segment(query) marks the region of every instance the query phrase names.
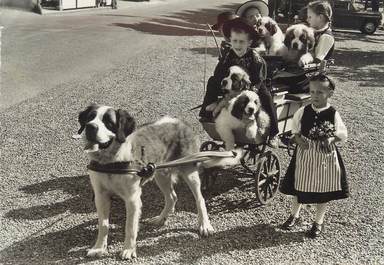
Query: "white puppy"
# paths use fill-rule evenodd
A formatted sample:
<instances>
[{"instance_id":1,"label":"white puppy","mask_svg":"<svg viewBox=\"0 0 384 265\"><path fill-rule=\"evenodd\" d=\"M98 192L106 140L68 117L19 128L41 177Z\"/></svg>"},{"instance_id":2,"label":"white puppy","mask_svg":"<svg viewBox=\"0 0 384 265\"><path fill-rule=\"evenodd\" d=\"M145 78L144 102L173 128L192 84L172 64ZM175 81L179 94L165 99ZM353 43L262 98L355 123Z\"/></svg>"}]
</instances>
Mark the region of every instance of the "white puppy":
<instances>
[{"instance_id":1,"label":"white puppy","mask_svg":"<svg viewBox=\"0 0 384 265\"><path fill-rule=\"evenodd\" d=\"M282 56L286 54L288 48L284 44L284 35L282 31L275 20L267 16L266 16L259 19L257 23L257 30L261 38L260 46L258 47L259 51L263 50L266 55L278 56Z\"/></svg>"},{"instance_id":2,"label":"white puppy","mask_svg":"<svg viewBox=\"0 0 384 265\"><path fill-rule=\"evenodd\" d=\"M249 140L260 141L256 138L264 138L268 132L270 124L270 119L267 113L262 109L259 97L255 92L249 90L247 91L243 91L237 96L229 101L229 105L223 109L217 117L215 121L216 130L225 144L226 149L230 150L234 149L236 141L234 131L239 129L245 131L245 135Z\"/></svg>"},{"instance_id":3,"label":"white puppy","mask_svg":"<svg viewBox=\"0 0 384 265\"><path fill-rule=\"evenodd\" d=\"M251 86L249 75L247 73L242 67L236 65L230 67L227 75L221 82L221 89L223 92L224 96L219 102L215 102L211 104L206 107L207 111L213 111L213 117L216 117L220 112L223 107L225 107L232 98L240 94L244 90L249 90Z\"/></svg>"},{"instance_id":4,"label":"white puppy","mask_svg":"<svg viewBox=\"0 0 384 265\"><path fill-rule=\"evenodd\" d=\"M286 32L285 36L284 45L288 48L288 52L284 55L284 59L288 62L292 63L296 63L301 66L313 62L313 56L310 54L314 47L315 41L313 29L303 24L296 24L289 27Z\"/></svg>"}]
</instances>

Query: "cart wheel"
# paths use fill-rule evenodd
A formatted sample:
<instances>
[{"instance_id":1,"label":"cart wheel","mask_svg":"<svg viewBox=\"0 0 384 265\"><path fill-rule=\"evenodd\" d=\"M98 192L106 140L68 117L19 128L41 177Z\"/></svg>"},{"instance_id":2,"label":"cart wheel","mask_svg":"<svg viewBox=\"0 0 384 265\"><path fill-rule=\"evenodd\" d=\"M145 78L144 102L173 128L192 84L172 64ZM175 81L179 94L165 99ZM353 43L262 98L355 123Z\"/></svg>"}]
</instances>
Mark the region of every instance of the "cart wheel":
<instances>
[{"instance_id":1,"label":"cart wheel","mask_svg":"<svg viewBox=\"0 0 384 265\"><path fill-rule=\"evenodd\" d=\"M256 179L255 178L256 190L256 195L260 203L264 205L271 201L277 192L279 186L280 178L280 165L279 161L278 156L271 151L268 151L259 157L257 171L255 175Z\"/></svg>"},{"instance_id":2,"label":"cart wheel","mask_svg":"<svg viewBox=\"0 0 384 265\"><path fill-rule=\"evenodd\" d=\"M222 146L213 141L206 141L205 143L204 141L200 147L200 151L218 151L220 148Z\"/></svg>"},{"instance_id":3,"label":"cart wheel","mask_svg":"<svg viewBox=\"0 0 384 265\"><path fill-rule=\"evenodd\" d=\"M208 192L215 183L217 177L217 173L216 170L212 169L205 169L202 175L201 174L202 182L202 189ZM223 146L216 143L217 142L211 141L205 141L200 147L200 151L219 151Z\"/></svg>"}]
</instances>

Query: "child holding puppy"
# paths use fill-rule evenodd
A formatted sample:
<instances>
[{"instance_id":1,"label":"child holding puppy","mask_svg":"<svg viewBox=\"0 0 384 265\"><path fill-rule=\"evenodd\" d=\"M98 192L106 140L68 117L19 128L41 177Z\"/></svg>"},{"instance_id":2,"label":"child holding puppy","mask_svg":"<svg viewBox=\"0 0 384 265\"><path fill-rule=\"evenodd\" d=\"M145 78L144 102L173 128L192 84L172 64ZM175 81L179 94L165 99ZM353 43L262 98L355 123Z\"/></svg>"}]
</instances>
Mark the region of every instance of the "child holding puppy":
<instances>
[{"instance_id":1,"label":"child holding puppy","mask_svg":"<svg viewBox=\"0 0 384 265\"><path fill-rule=\"evenodd\" d=\"M329 59L332 55L334 50L335 43L331 28L332 10L331 6L328 1L323 1L319 0L319 1L310 2L307 6L307 17L306 19L310 27L313 28L315 35L315 42L314 49L313 58L303 56L300 60L299 65L305 65L313 62L318 63L323 60Z\"/></svg>"},{"instance_id":2,"label":"child holding puppy","mask_svg":"<svg viewBox=\"0 0 384 265\"><path fill-rule=\"evenodd\" d=\"M219 61L215 69L214 74L208 81L206 95L205 95L201 110L199 115L204 119L212 119L212 112L206 110L206 107L212 103L217 102L219 97L223 95L223 91L221 89L221 82L226 76L230 67L236 65L241 67L248 72L252 88L257 91L262 105L264 109L270 117L271 122L270 127L269 143L273 147L278 147L278 139L277 137L278 131L276 111L273 102L272 97L265 84L266 76L266 64L264 60L257 52L250 48L252 41L258 37L257 33L252 25L243 18L237 18L227 21L223 26L223 35L230 40L231 48Z\"/></svg>"},{"instance_id":3,"label":"child holding puppy","mask_svg":"<svg viewBox=\"0 0 384 265\"><path fill-rule=\"evenodd\" d=\"M334 82L324 74L320 73L310 78L310 84L311 104L301 108L294 114L292 130L297 147L289 165L281 186L280 191L285 194L294 196L292 202L291 214L284 224L282 225L282 229L288 230L298 224L300 208L302 204L316 204L316 217L312 227L306 234L309 238L314 238L320 235L324 227L323 221L328 201L347 198L349 194L345 168L339 152L334 143L347 140L347 130L338 112L328 103L328 99L332 96L335 88Z\"/></svg>"}]
</instances>

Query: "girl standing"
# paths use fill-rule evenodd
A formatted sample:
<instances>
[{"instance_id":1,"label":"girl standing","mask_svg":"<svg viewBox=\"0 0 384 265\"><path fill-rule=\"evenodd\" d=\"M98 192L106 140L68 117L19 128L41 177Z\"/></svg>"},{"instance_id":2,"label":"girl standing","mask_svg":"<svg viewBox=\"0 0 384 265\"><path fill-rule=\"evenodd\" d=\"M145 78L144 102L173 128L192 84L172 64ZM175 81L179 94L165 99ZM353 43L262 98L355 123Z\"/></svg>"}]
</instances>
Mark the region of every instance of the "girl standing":
<instances>
[{"instance_id":1,"label":"girl standing","mask_svg":"<svg viewBox=\"0 0 384 265\"><path fill-rule=\"evenodd\" d=\"M345 168L339 152L335 145L336 142L345 141L347 137L347 130L338 112L328 103L328 99L332 96L335 88L334 82L324 74L319 74L310 78L310 84L311 104L301 108L294 114L292 130L297 147L291 161L279 191L285 194L294 196L292 202L291 214L281 228L288 230L297 224L300 210L302 204L317 204L316 218L311 229L307 232L307 236L313 238L317 237L323 231L323 221L328 201L347 198L349 195Z\"/></svg>"}]
</instances>

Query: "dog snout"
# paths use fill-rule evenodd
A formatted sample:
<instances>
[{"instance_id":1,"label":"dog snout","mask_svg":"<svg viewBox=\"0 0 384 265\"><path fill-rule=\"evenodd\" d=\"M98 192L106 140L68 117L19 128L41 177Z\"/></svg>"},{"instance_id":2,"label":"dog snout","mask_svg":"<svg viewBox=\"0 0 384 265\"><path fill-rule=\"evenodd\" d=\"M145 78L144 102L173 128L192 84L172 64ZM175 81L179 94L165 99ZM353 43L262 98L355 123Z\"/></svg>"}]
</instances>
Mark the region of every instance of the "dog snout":
<instances>
[{"instance_id":1,"label":"dog snout","mask_svg":"<svg viewBox=\"0 0 384 265\"><path fill-rule=\"evenodd\" d=\"M292 48L297 50L298 49L298 45L295 41L292 45Z\"/></svg>"},{"instance_id":2,"label":"dog snout","mask_svg":"<svg viewBox=\"0 0 384 265\"><path fill-rule=\"evenodd\" d=\"M248 109L248 113L249 115L254 114L255 110L254 108L250 107Z\"/></svg>"},{"instance_id":3,"label":"dog snout","mask_svg":"<svg viewBox=\"0 0 384 265\"><path fill-rule=\"evenodd\" d=\"M86 136L88 140L92 141L96 141L96 137L98 130L98 126L96 124L90 123L86 125Z\"/></svg>"}]
</instances>

